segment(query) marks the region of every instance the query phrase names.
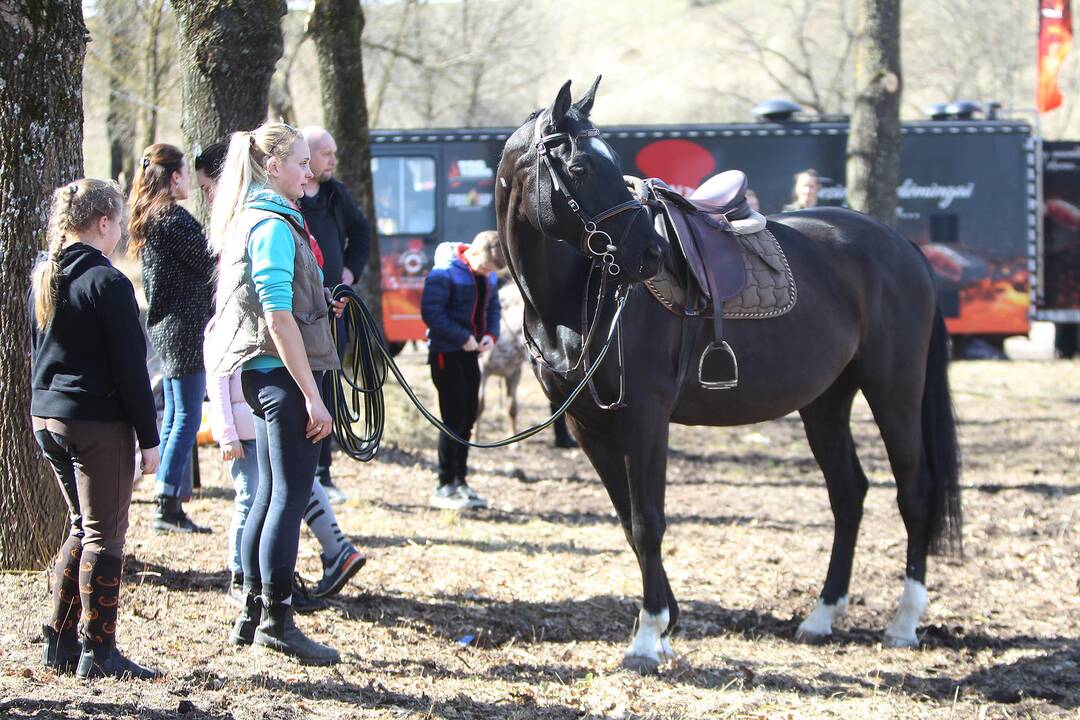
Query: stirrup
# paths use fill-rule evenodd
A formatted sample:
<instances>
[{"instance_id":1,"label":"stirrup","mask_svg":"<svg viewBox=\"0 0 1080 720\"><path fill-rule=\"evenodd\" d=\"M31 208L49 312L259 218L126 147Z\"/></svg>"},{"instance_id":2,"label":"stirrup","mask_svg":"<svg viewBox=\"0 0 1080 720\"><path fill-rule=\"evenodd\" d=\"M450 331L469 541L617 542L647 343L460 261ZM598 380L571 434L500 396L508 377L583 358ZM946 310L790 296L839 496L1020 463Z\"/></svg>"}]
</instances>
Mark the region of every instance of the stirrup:
<instances>
[{"instance_id":1,"label":"stirrup","mask_svg":"<svg viewBox=\"0 0 1080 720\"><path fill-rule=\"evenodd\" d=\"M699 361L698 378L699 383L704 389L711 390L724 390L736 388L738 384L738 365L736 356L729 344L723 340L718 347L711 341L702 353ZM729 379L711 380L705 379L703 375L705 360L709 353L723 351L727 353L731 360L734 371L734 377Z\"/></svg>"}]
</instances>

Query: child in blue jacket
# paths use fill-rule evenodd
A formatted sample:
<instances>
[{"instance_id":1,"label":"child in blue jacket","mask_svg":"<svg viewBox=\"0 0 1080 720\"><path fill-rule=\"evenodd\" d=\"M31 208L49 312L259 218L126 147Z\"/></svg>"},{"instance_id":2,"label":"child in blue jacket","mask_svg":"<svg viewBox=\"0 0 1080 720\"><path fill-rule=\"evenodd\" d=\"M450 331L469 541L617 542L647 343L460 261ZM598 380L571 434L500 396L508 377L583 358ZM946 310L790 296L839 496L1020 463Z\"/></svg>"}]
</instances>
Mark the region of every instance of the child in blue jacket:
<instances>
[{"instance_id":1,"label":"child in blue jacket","mask_svg":"<svg viewBox=\"0 0 1080 720\"><path fill-rule=\"evenodd\" d=\"M476 420L480 382L479 353L491 350L498 338L500 314L496 272L506 265L496 231L485 231L477 235L472 244L442 243L436 251L434 267L426 279L421 302L422 317L428 328L429 362L433 382L438 392L440 412L443 422L462 438L469 439ZM484 508L488 504L466 483L468 446L461 445L445 434L440 434L438 453L438 487L430 500L433 506L449 509Z\"/></svg>"}]
</instances>

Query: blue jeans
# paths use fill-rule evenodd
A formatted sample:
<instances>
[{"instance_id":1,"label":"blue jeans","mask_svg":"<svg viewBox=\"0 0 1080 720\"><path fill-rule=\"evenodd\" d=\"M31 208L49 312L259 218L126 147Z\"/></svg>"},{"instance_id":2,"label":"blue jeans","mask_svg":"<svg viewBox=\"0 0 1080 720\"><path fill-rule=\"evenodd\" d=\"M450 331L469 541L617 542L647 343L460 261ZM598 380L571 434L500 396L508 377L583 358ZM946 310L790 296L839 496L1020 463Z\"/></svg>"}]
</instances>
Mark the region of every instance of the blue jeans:
<instances>
[{"instance_id":1,"label":"blue jeans","mask_svg":"<svg viewBox=\"0 0 1080 720\"><path fill-rule=\"evenodd\" d=\"M241 555L241 541L244 528L258 488L259 480L258 454L255 440L242 440L241 443L245 457L231 460L230 470L234 483L235 495L233 516L230 528L230 563L232 572L240 574L243 570Z\"/></svg>"},{"instance_id":2,"label":"blue jeans","mask_svg":"<svg viewBox=\"0 0 1080 720\"><path fill-rule=\"evenodd\" d=\"M276 368L268 371L244 370L241 376L244 396L254 414L259 473L258 488L243 532L241 556L246 584L262 585L264 596L273 601L282 600L291 595L302 517L311 497L319 446L306 438L307 412L304 396L286 368ZM315 373L315 383L321 382L321 373Z\"/></svg>"},{"instance_id":3,"label":"blue jeans","mask_svg":"<svg viewBox=\"0 0 1080 720\"><path fill-rule=\"evenodd\" d=\"M173 497L189 497L192 492L191 477L189 473L191 458L202 416L202 406L206 388L206 378L205 371L179 377L167 377L163 378L164 410L161 432L161 463L157 474L158 494Z\"/></svg>"}]
</instances>

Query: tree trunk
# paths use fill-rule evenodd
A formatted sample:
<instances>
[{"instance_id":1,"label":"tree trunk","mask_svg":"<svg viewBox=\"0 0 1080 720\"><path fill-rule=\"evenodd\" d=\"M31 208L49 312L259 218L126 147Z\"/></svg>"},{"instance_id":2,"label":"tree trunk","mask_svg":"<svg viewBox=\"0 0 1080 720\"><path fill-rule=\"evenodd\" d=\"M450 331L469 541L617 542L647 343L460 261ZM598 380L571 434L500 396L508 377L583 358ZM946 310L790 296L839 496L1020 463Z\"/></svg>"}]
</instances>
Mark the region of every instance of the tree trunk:
<instances>
[{"instance_id":1,"label":"tree trunk","mask_svg":"<svg viewBox=\"0 0 1080 720\"><path fill-rule=\"evenodd\" d=\"M899 181L900 135L899 109L902 85L900 63L900 26L901 0L858 0L855 51L855 80L856 96L847 148L846 180L848 203L853 209L866 213L891 226L896 226L897 192Z\"/></svg>"},{"instance_id":2,"label":"tree trunk","mask_svg":"<svg viewBox=\"0 0 1080 720\"><path fill-rule=\"evenodd\" d=\"M320 71L320 87L326 127L338 145L339 162L337 173L365 214L372 226L371 253L364 274L358 281L358 291L382 328L381 293L381 267L374 209L369 132L362 59L361 38L365 20L358 0L315 0L307 29L315 43Z\"/></svg>"},{"instance_id":3,"label":"tree trunk","mask_svg":"<svg viewBox=\"0 0 1080 720\"><path fill-rule=\"evenodd\" d=\"M287 12L286 0L172 0L177 19L179 43L178 53L183 75L181 125L187 150L194 155L213 143L226 140L232 132L254 129L267 119L270 81L283 50L281 19ZM196 194L197 215L207 216L200 194Z\"/></svg>"},{"instance_id":4,"label":"tree trunk","mask_svg":"<svg viewBox=\"0 0 1080 720\"><path fill-rule=\"evenodd\" d=\"M109 58L111 67L106 127L110 153L110 176L119 182L126 192L130 187L133 177L135 151L134 147L137 119L137 113L133 102L134 90L126 81L132 68L136 67L137 26L135 20L134 7L130 0L108 0L100 5L104 21L109 29Z\"/></svg>"},{"instance_id":5,"label":"tree trunk","mask_svg":"<svg viewBox=\"0 0 1080 720\"><path fill-rule=\"evenodd\" d=\"M87 37L80 0L13 0L0 6L0 67L4 68L0 91L0 287L0 336L8 340L0 345L0 570L41 568L56 551L64 534L66 515L54 475L44 461L29 428L29 323L26 302L31 269L42 242L53 188L82 175L82 73Z\"/></svg>"},{"instance_id":6,"label":"tree trunk","mask_svg":"<svg viewBox=\"0 0 1080 720\"><path fill-rule=\"evenodd\" d=\"M146 43L144 50L144 105L142 146L137 150L141 153L145 149L156 142L158 113L161 93L162 66L161 61L161 35L165 12L164 0L152 0L146 5L147 21Z\"/></svg>"}]
</instances>

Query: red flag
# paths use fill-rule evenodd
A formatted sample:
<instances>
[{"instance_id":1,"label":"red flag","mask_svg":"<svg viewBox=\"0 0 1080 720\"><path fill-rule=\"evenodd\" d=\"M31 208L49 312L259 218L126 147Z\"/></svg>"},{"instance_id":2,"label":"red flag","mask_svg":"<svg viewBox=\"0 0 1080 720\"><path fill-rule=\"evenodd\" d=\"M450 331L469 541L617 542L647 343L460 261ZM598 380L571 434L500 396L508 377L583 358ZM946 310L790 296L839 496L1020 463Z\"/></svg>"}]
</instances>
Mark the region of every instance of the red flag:
<instances>
[{"instance_id":1,"label":"red flag","mask_svg":"<svg viewBox=\"0 0 1080 720\"><path fill-rule=\"evenodd\" d=\"M1057 75L1071 47L1072 41L1072 30L1070 0L1039 0L1039 30L1036 105L1039 112L1047 112L1061 105L1062 97L1057 81Z\"/></svg>"}]
</instances>

